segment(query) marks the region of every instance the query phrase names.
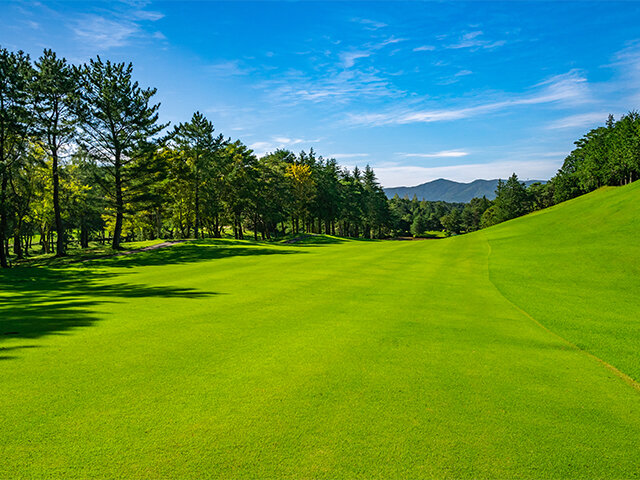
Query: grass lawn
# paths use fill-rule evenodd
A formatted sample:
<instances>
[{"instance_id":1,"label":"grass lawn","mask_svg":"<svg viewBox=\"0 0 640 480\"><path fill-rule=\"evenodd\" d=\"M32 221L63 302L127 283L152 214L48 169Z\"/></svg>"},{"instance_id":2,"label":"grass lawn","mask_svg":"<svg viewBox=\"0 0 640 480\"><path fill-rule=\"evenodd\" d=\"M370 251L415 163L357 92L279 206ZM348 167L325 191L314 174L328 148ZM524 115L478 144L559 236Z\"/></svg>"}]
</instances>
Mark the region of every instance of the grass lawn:
<instances>
[{"instance_id":1,"label":"grass lawn","mask_svg":"<svg viewBox=\"0 0 640 480\"><path fill-rule=\"evenodd\" d=\"M98 242L90 242L89 248L84 249L75 244L69 246L64 257L56 258L55 253L42 254L42 248L34 240L34 248L30 249L29 256L19 260L16 259L14 255L10 255L10 259L16 266L53 266L57 267L89 259L117 254L123 252L120 250L114 250L109 243L102 245ZM120 245L124 251L137 249L154 245L165 241L160 239L142 241L124 242ZM13 248L11 243L10 248Z\"/></svg>"},{"instance_id":2,"label":"grass lawn","mask_svg":"<svg viewBox=\"0 0 640 480\"><path fill-rule=\"evenodd\" d=\"M562 205L481 232L434 241L345 241L338 239L272 244L225 240L191 242L156 251L74 265L17 268L0 275L0 478L357 478L499 477L504 478L636 478L640 476L640 392L633 380L640 380L640 220L640 181L627 187L601 190Z\"/></svg>"}]
</instances>

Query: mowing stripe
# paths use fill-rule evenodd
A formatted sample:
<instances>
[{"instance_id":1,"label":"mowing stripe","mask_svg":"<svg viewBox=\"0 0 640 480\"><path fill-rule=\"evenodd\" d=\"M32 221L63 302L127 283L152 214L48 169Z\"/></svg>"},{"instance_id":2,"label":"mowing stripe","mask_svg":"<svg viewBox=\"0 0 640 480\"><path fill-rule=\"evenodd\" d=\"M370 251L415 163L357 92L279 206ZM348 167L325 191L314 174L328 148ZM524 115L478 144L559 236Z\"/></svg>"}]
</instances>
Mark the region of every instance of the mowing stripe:
<instances>
[{"instance_id":1,"label":"mowing stripe","mask_svg":"<svg viewBox=\"0 0 640 480\"><path fill-rule=\"evenodd\" d=\"M638 392L640 392L640 383L611 364L575 344L547 327L503 294L497 285L492 281L489 269L489 264L492 248L490 243L483 232L482 232L489 250L487 261L487 271L488 279L491 284L505 300L521 313L541 328L550 333L570 347L583 353L598 362L613 373Z\"/></svg>"}]
</instances>

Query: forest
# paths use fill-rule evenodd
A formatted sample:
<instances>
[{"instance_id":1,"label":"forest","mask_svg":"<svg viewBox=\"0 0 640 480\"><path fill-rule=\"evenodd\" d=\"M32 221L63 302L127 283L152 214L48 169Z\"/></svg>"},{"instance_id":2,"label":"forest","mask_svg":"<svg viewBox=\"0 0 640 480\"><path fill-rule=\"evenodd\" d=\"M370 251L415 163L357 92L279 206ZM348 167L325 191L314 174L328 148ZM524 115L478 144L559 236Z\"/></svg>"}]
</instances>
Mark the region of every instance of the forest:
<instances>
[{"instance_id":1,"label":"forest","mask_svg":"<svg viewBox=\"0 0 640 480\"><path fill-rule=\"evenodd\" d=\"M387 199L371 167L348 169L312 150L296 153L282 148L259 158L246 144L217 133L212 122L199 112L179 125L163 124L159 118L159 103L154 103L155 88L142 87L134 80L132 63L116 63L96 57L83 65L73 65L48 49L34 62L26 53L0 49L0 177L0 265L4 267L35 252L64 256L71 244L86 249L91 242L108 243L117 250L125 240L220 237L228 233L241 240L248 235L265 240L304 233L321 233L347 237L382 238L471 232L561 202L606 185L622 185L640 178L640 115L633 111L616 121L611 115L605 126L592 130L579 140L556 175L547 184L536 183L527 188L515 175L498 185L496 200L476 198L463 205L396 197Z\"/></svg>"}]
</instances>

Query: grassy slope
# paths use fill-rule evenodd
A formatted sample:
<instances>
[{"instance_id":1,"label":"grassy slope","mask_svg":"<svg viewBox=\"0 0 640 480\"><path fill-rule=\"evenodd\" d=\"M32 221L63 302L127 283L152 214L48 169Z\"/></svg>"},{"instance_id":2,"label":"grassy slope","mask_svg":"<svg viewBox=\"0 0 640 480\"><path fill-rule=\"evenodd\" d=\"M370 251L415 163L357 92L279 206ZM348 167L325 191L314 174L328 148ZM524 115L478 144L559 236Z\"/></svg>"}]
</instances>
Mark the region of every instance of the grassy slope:
<instances>
[{"instance_id":1,"label":"grassy slope","mask_svg":"<svg viewBox=\"0 0 640 480\"><path fill-rule=\"evenodd\" d=\"M640 198L638 187L597 193L547 212L472 235L437 241L411 242L344 242L320 245L261 245L230 241L204 242L79 266L44 269L25 268L3 273L0 281L7 292L0 300L0 334L0 367L0 477L198 477L280 478L557 477L632 477L640 472L640 394L600 364L535 323L520 308L624 370L623 356L592 341L585 328L573 328L584 320L587 327L606 321L624 324L638 308L637 285L595 302L588 320L576 315L563 322L553 319L558 305L545 305L550 298L587 310L590 306L557 293L552 283L567 280L529 259L525 270L521 254L549 256L548 249L538 250L537 228L527 233L526 221L557 223L558 249L564 244L559 236L583 201L613 207L623 195L628 209ZM635 253L634 239L607 221L600 232L601 248ZM590 300L599 287L581 261L561 268L574 268L572 292L582 289ZM547 287L538 298L528 295L533 284ZM632 270L611 276L623 283ZM632 349L632 338L614 340ZM638 216L616 222L622 228ZM620 297L629 309L617 305Z\"/></svg>"},{"instance_id":2,"label":"grassy slope","mask_svg":"<svg viewBox=\"0 0 640 480\"><path fill-rule=\"evenodd\" d=\"M515 220L486 231L492 250L490 261L491 278L502 293L553 331L618 368L640 382L640 181L626 187L603 189L547 210Z\"/></svg>"}]
</instances>

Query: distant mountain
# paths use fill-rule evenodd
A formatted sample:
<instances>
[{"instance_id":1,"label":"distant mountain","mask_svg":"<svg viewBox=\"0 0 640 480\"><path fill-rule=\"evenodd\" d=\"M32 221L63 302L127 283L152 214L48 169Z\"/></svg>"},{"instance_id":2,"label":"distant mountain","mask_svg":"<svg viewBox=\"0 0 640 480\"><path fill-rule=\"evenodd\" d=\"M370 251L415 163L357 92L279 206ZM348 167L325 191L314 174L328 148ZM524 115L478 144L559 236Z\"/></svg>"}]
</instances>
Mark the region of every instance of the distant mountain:
<instances>
[{"instance_id":1,"label":"distant mountain","mask_svg":"<svg viewBox=\"0 0 640 480\"><path fill-rule=\"evenodd\" d=\"M410 187L399 187L385 188L384 190L388 198L391 198L397 194L402 198L407 196L411 199L415 194L419 200L455 202L465 203L471 200L472 198L485 196L489 199L495 199L495 192L499 179L487 180L478 179L470 183L462 183L444 179L438 179L433 181ZM534 182L546 183L546 181L540 180L529 180L523 182L528 186Z\"/></svg>"}]
</instances>

